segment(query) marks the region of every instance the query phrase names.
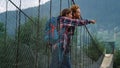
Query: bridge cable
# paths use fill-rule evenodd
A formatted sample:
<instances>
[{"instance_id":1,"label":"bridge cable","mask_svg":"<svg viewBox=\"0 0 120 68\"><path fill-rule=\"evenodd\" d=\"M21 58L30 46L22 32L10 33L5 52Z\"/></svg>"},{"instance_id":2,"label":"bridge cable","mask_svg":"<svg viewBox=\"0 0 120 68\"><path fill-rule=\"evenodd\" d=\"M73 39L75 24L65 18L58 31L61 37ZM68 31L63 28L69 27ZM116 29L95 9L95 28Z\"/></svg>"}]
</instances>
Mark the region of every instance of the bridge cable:
<instances>
[{"instance_id":1,"label":"bridge cable","mask_svg":"<svg viewBox=\"0 0 120 68\"><path fill-rule=\"evenodd\" d=\"M7 34L7 26L8 20L7 22L8 16L8 1L6 0L6 8L5 21L5 30L4 43L5 47L7 42L7 36L6 38Z\"/></svg>"},{"instance_id":2,"label":"bridge cable","mask_svg":"<svg viewBox=\"0 0 120 68\"><path fill-rule=\"evenodd\" d=\"M29 19L33 22L34 22L29 16L18 7L13 1L9 0L15 7L27 17L29 18L27 19Z\"/></svg>"},{"instance_id":3,"label":"bridge cable","mask_svg":"<svg viewBox=\"0 0 120 68\"><path fill-rule=\"evenodd\" d=\"M97 45L95 42L95 40L92 36L86 25L83 26L86 28L86 29L91 38L95 45ZM97 46L95 46L101 54L103 54ZM73 0L72 1L72 2L75 6L75 1ZM82 16L80 15L81 20L83 20Z\"/></svg>"}]
</instances>

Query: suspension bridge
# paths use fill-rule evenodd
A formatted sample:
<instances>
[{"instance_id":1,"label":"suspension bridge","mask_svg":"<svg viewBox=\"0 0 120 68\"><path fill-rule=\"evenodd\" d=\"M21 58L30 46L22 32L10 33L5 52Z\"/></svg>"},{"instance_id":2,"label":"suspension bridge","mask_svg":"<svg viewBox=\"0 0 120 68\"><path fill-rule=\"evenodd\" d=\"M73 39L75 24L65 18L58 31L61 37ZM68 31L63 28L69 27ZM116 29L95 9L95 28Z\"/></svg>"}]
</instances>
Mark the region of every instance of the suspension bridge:
<instances>
[{"instance_id":1,"label":"suspension bridge","mask_svg":"<svg viewBox=\"0 0 120 68\"><path fill-rule=\"evenodd\" d=\"M54 8L52 8L53 3L54 4L52 0L50 0L49 5L48 13L48 17L46 18L42 17L42 13L44 13L40 4L41 0L38 0L38 2L39 6L35 9L36 11L36 16L34 17L30 16L28 12L23 11L21 8L23 0L19 0L19 5L14 3L12 0L6 0L6 12L3 14L0 15L4 16L0 19L1 21L4 17L4 25L3 29L4 29L0 34L0 68L49 68L50 63L51 59L51 50L46 44L44 41L44 29L47 18L49 18L48 19L52 17L54 12L53 13ZM79 26L81 27L76 27L75 34L71 39L72 39L70 55L71 56L72 68L113 68L114 50L114 45L109 44L110 46L109 54L107 54L105 49L101 46L99 42L95 40L91 33L87 27L88 26ZM13 5L16 9L16 10L13 14L9 14L8 11L9 13L8 8L9 10L8 4L9 4ZM67 5L69 7L73 4L75 4L74 0L65 0ZM63 4L62 0L58 0L59 2L58 6L60 7L57 10L61 11L62 7L63 9L62 4ZM106 43L110 43L112 42L108 42Z\"/></svg>"}]
</instances>

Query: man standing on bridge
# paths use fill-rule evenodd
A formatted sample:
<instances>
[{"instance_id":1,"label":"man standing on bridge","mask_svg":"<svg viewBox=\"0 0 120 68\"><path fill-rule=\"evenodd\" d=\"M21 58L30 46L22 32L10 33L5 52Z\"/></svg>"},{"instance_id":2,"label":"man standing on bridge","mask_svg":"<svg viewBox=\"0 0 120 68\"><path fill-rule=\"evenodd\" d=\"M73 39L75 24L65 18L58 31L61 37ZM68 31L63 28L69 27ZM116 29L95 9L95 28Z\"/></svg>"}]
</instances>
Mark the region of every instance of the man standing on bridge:
<instances>
[{"instance_id":1,"label":"man standing on bridge","mask_svg":"<svg viewBox=\"0 0 120 68\"><path fill-rule=\"evenodd\" d=\"M70 48L71 38L74 34L75 26L67 26L67 31L66 29L67 35L67 43L66 41L67 45L66 43L65 54L63 56L63 60L64 58L63 63L62 65L64 65L64 67L69 68L71 68L71 64L70 55L71 46ZM80 7L77 5L72 5L70 9L71 9L72 13L72 19L76 19L77 21L77 19L82 20L80 11ZM96 21L94 20L89 20L89 22L85 24L84 22L84 25L87 25L89 23L95 24ZM81 26L82 26L82 25L81 24ZM66 66L65 67L65 65L66 65Z\"/></svg>"}]
</instances>

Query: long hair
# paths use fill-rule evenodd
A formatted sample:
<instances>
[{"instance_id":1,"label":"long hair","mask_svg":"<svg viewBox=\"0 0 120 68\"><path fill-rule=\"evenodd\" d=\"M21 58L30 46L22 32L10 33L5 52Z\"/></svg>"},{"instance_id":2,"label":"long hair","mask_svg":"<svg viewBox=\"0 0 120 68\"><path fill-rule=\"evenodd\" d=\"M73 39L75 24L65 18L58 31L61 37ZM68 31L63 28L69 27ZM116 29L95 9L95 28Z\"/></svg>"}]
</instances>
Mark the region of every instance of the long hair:
<instances>
[{"instance_id":1,"label":"long hair","mask_svg":"<svg viewBox=\"0 0 120 68\"><path fill-rule=\"evenodd\" d=\"M72 13L74 13L78 10L76 9L80 9L81 8L77 5L72 5L71 8Z\"/></svg>"},{"instance_id":2,"label":"long hair","mask_svg":"<svg viewBox=\"0 0 120 68\"><path fill-rule=\"evenodd\" d=\"M71 9L73 18L75 18L74 14L78 11L76 10L81 8L77 5L72 5L70 9Z\"/></svg>"},{"instance_id":3,"label":"long hair","mask_svg":"<svg viewBox=\"0 0 120 68\"><path fill-rule=\"evenodd\" d=\"M70 10L72 9L66 8L62 10L61 15L61 16L65 16L73 11Z\"/></svg>"}]
</instances>

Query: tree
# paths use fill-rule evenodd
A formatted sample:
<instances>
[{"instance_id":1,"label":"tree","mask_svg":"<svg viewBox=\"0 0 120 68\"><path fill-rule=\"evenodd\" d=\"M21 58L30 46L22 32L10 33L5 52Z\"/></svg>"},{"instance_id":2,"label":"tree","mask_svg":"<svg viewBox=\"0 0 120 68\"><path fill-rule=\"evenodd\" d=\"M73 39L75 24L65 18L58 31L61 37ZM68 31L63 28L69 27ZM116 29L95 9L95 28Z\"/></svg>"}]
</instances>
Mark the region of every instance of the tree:
<instances>
[{"instance_id":1,"label":"tree","mask_svg":"<svg viewBox=\"0 0 120 68\"><path fill-rule=\"evenodd\" d=\"M116 51L114 55L114 62L113 67L116 68L120 68L120 50L118 49L116 49Z\"/></svg>"},{"instance_id":2,"label":"tree","mask_svg":"<svg viewBox=\"0 0 120 68\"><path fill-rule=\"evenodd\" d=\"M25 24L20 25L20 30L17 30L16 36L17 38L18 41L19 39L20 47L19 45L19 50L23 48L21 47L27 47L30 49L27 51L31 51L29 52L29 56L30 54L34 57L33 60L35 61L32 61L35 65L39 62L39 67L41 68L45 68L40 66L45 62L44 59L45 58L43 54L45 53L45 48L44 44L45 46L44 39L44 27L45 29L44 25L45 27L46 18L43 18L39 20L40 19L31 17L33 21L27 20L25 23ZM26 49L21 50L24 52L26 52ZM39 60L38 59L39 58L44 58L40 60ZM24 60L22 61L26 62ZM18 35L19 32L19 37ZM24 58L25 58L24 56L23 60ZM36 60L37 59L37 61L34 60Z\"/></svg>"},{"instance_id":3,"label":"tree","mask_svg":"<svg viewBox=\"0 0 120 68\"><path fill-rule=\"evenodd\" d=\"M88 58L89 56L92 60L97 61L101 56L102 55L103 55L105 47L104 48L104 43L99 41L99 40L95 38L95 40L91 41L90 46L89 44L88 48L83 49L87 52Z\"/></svg>"},{"instance_id":4,"label":"tree","mask_svg":"<svg viewBox=\"0 0 120 68\"><path fill-rule=\"evenodd\" d=\"M36 45L35 43L36 43L36 40L37 40L37 42L40 45L43 44L44 41L43 41L44 40L44 26L45 26L46 18L42 18L42 19L40 19L40 20L38 18L34 18L32 17L33 20L34 20L34 22L31 21L29 20L27 22L25 22L25 24L22 25L21 26L20 28L22 28L20 29L20 40L22 44L25 44L29 46L33 46ZM38 22L40 22L38 23ZM39 20L39 21L38 21ZM38 35L38 36L37 35Z\"/></svg>"},{"instance_id":5,"label":"tree","mask_svg":"<svg viewBox=\"0 0 120 68\"><path fill-rule=\"evenodd\" d=\"M0 24L0 32L2 32L6 29L4 29L4 25L1 21Z\"/></svg>"},{"instance_id":6,"label":"tree","mask_svg":"<svg viewBox=\"0 0 120 68\"><path fill-rule=\"evenodd\" d=\"M0 24L0 38L3 37L3 34L5 30L4 25L1 21Z\"/></svg>"},{"instance_id":7,"label":"tree","mask_svg":"<svg viewBox=\"0 0 120 68\"><path fill-rule=\"evenodd\" d=\"M8 37L7 33L6 36L6 43L5 40L5 36L3 36L5 32L4 24L2 23L0 23L0 68L15 68L13 67L18 66L20 68L34 68L35 59L36 55L36 53L40 55L38 58L44 58L43 52L44 53L45 51L43 38L44 34L43 30L44 32L45 21L46 23L46 18L40 19L40 20L37 18L33 18L33 17L31 18L35 21L33 22L32 22L29 20L28 20L23 24L20 25L20 30L16 29L16 35L15 33L16 38L15 39L10 37ZM40 66L42 66L41 62L42 63L45 62L44 59L38 61L39 63L39 68L45 68Z\"/></svg>"}]
</instances>

